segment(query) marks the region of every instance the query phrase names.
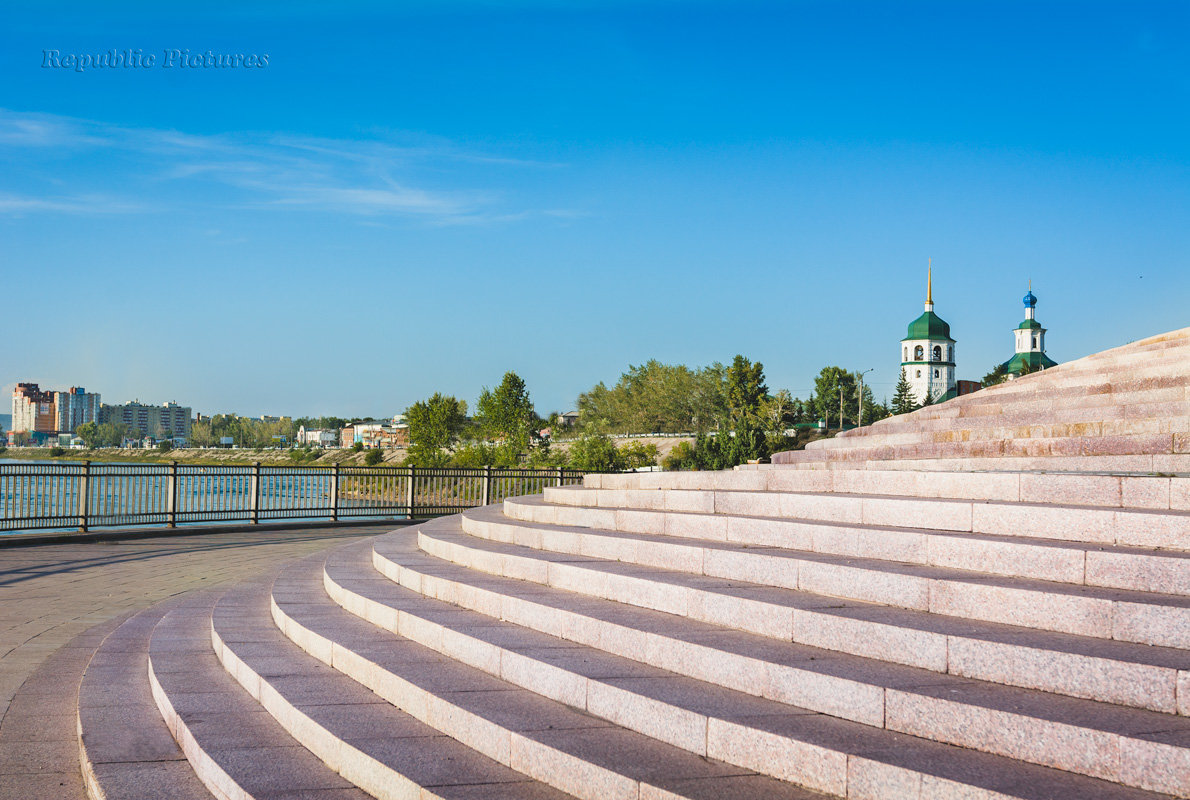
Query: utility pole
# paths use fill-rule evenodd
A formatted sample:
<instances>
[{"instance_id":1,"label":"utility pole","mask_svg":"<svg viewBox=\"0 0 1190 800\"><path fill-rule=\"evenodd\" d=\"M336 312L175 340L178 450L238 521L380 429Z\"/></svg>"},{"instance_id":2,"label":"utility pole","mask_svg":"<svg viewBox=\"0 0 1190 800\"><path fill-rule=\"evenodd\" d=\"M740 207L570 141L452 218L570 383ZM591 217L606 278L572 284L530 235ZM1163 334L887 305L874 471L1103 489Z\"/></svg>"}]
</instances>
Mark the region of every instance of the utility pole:
<instances>
[{"instance_id":1,"label":"utility pole","mask_svg":"<svg viewBox=\"0 0 1190 800\"><path fill-rule=\"evenodd\" d=\"M839 386L840 404L840 422L839 429L841 433L843 429L843 418L844 396L844 392L842 383L840 382Z\"/></svg>"},{"instance_id":2,"label":"utility pole","mask_svg":"<svg viewBox=\"0 0 1190 800\"><path fill-rule=\"evenodd\" d=\"M863 423L863 376L868 372L872 371L872 368L871 368L860 373L858 377L858 427L862 427Z\"/></svg>"}]
</instances>

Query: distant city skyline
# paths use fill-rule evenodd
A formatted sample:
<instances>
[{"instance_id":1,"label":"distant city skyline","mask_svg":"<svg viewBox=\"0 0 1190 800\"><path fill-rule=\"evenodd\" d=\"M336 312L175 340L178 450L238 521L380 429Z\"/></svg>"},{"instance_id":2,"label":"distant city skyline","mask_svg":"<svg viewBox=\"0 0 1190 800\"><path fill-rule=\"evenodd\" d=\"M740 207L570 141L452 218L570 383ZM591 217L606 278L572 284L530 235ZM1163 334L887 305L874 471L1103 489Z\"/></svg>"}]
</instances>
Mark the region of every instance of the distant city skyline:
<instances>
[{"instance_id":1,"label":"distant city skyline","mask_svg":"<svg viewBox=\"0 0 1190 800\"><path fill-rule=\"evenodd\" d=\"M1190 6L1180 3L1041 3L864 3L484 2L315 4L211 3L202 9L19 2L0 9L0 273L6 290L0 326L0 392L7 398L17 382L89 387L110 402L174 400L204 414L390 416L439 390L469 403L511 369L524 377L539 414L571 410L578 394L650 359L701 366L741 354L763 363L768 385L806 399L823 365L866 371L877 400L893 396L906 325L922 311L928 258L934 258L934 301L957 343L956 378L976 380L1012 356L1021 298L1032 279L1049 355L1059 363L1190 323ZM269 54L264 68L46 70L42 52L89 53L128 49Z\"/></svg>"}]
</instances>

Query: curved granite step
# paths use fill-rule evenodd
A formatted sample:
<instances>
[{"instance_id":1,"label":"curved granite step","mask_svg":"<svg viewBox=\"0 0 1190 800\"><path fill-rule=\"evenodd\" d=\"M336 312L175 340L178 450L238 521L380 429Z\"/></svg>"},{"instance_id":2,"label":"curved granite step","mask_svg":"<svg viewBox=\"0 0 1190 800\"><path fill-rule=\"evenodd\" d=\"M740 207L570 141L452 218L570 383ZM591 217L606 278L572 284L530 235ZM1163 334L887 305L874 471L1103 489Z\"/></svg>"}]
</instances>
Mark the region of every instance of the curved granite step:
<instances>
[{"instance_id":1,"label":"curved granite step","mask_svg":"<svg viewBox=\"0 0 1190 800\"><path fill-rule=\"evenodd\" d=\"M77 716L80 762L85 787L90 800L135 800L158 797L174 800L211 800L212 795L199 780L157 709L151 693L148 676L149 641L154 627L177 602L168 602L139 613L125 621L105 638L91 658L79 686Z\"/></svg>"},{"instance_id":2,"label":"curved granite step","mask_svg":"<svg viewBox=\"0 0 1190 800\"><path fill-rule=\"evenodd\" d=\"M970 620L851 601L844 602L792 589L785 595L791 616L773 627L771 616L742 601L736 616L753 632L823 648L936 671L1170 713L1190 714L1190 651L1105 640ZM606 545L584 546L584 537L597 533L586 529L565 530L540 525L527 529L504 523L495 506L466 512L461 517L461 530L480 538L532 548L598 558L616 557ZM620 561L673 570L688 560L669 549L656 547L646 538L648 546L621 553ZM739 580L760 581L774 572L760 567L753 571L747 558L727 567L739 567ZM713 577L732 577L729 570L711 570ZM723 615L707 621L729 622ZM1179 699L1179 681L1187 684ZM697 567L706 570L705 558Z\"/></svg>"},{"instance_id":3,"label":"curved granite step","mask_svg":"<svg viewBox=\"0 0 1190 800\"><path fill-rule=\"evenodd\" d=\"M663 567L670 558L686 564L692 558L704 566L721 550L769 548L951 568L996 575L1129 590L1190 596L1190 552L984 534L975 534L906 527L892 528L858 523L816 522L776 517L615 509L611 528L577 524L592 521L582 508L550 505L537 496L505 499L502 513L478 511L464 513L464 529L483 521L494 528L494 537L547 550L574 552ZM757 564L760 575L770 571Z\"/></svg>"},{"instance_id":4,"label":"curved granite step","mask_svg":"<svg viewBox=\"0 0 1190 800\"><path fill-rule=\"evenodd\" d=\"M846 466L831 470L795 470L779 468L714 472L659 472L587 475L582 487L597 489L693 489L830 493L1009 502L1054 503L1122 508L1190 511L1190 476L1172 476L1011 471L1006 464L998 470L947 472L890 466L883 462L875 462L868 468Z\"/></svg>"},{"instance_id":5,"label":"curved granite step","mask_svg":"<svg viewBox=\"0 0 1190 800\"><path fill-rule=\"evenodd\" d=\"M615 511L627 509L795 519L1007 535L1143 547L1190 550L1190 511L1111 508L1053 504L812 492L709 490L670 490L590 489L582 487L547 487L544 493L545 503L585 509L588 527L613 527Z\"/></svg>"},{"instance_id":6,"label":"curved granite step","mask_svg":"<svg viewBox=\"0 0 1190 800\"><path fill-rule=\"evenodd\" d=\"M393 706L390 702L325 663L309 655L285 636L272 619L271 583L265 581L233 587L220 599L211 616L210 640L226 671L295 739L330 768L373 797L448 800L474 798L501 800L561 800L569 796L492 760ZM293 568L319 570L324 553ZM310 597L302 597L303 602L327 601L317 585Z\"/></svg>"},{"instance_id":7,"label":"curved granite step","mask_svg":"<svg viewBox=\"0 0 1190 800\"><path fill-rule=\"evenodd\" d=\"M1173 785L1177 791L1190 791L1190 751L1178 743L1190 725L1184 718L960 679L783 642L770 642L674 616L511 579L469 577L452 565L437 566L432 559L412 565L407 555L394 554L395 540L381 537L374 546L374 562L380 571L408 588L510 621L640 660L686 675L843 718L1102 777L1144 787ZM436 534L426 531L436 523L423 525L418 539L469 538L460 532L441 533L446 522L438 521ZM672 630L720 638L713 647L674 638ZM1183 777L1165 778L1172 763ZM742 640L749 645L742 652L730 651ZM1131 774L1115 774L1123 760ZM756 647L766 654L756 659ZM1169 785L1150 781L1178 781Z\"/></svg>"},{"instance_id":8,"label":"curved granite step","mask_svg":"<svg viewBox=\"0 0 1190 800\"><path fill-rule=\"evenodd\" d=\"M701 616L728 603L755 616L750 631L788 639L789 607L784 592L791 588L828 597L876 603L961 618L1108 639L1180 648L1190 647L1190 598L985 575L954 569L803 552L787 554L782 568L757 576L758 589L782 586L745 604L723 589L734 579L682 572L683 564L670 571L592 557L558 554L469 537L436 538L437 527L429 526L417 533L423 548L430 554L490 573L531 580L623 602L685 615ZM738 575L758 567L746 552L714 562L719 571Z\"/></svg>"},{"instance_id":9,"label":"curved granite step","mask_svg":"<svg viewBox=\"0 0 1190 800\"><path fill-rule=\"evenodd\" d=\"M273 617L288 637L324 663L333 664L345 680L356 680L414 717L500 763L572 795L589 800L609 798L689 798L695 800L734 796L767 797L792 800L812 800L810 792L750 770L693 754L541 696L395 634L335 605L324 591L322 567L309 563L284 571L274 586ZM636 677L656 675L657 671L636 664L631 674ZM345 548L344 553L358 552L366 565L367 544ZM388 583L373 571L372 582Z\"/></svg>"},{"instance_id":10,"label":"curved granite step","mask_svg":"<svg viewBox=\"0 0 1190 800\"><path fill-rule=\"evenodd\" d=\"M200 781L220 800L270 800L308 797L320 800L365 800L369 797L299 744L224 670L211 645L211 613L216 597L208 596L201 602L189 603L166 614L152 632L149 649L148 680L156 706Z\"/></svg>"},{"instance_id":11,"label":"curved granite step","mask_svg":"<svg viewBox=\"0 0 1190 800\"><path fill-rule=\"evenodd\" d=\"M1144 793L1043 767L1023 764L975 751L875 729L658 670L649 670L638 662L530 629L497 624L484 614L459 612L457 605L426 600L421 594L375 579L365 552L342 550L326 559L325 582L332 599L358 616L517 685L700 754L706 753L845 797L918 797L924 786L925 796L1002 797L1133 797ZM410 548L409 560L425 559Z\"/></svg>"}]
</instances>

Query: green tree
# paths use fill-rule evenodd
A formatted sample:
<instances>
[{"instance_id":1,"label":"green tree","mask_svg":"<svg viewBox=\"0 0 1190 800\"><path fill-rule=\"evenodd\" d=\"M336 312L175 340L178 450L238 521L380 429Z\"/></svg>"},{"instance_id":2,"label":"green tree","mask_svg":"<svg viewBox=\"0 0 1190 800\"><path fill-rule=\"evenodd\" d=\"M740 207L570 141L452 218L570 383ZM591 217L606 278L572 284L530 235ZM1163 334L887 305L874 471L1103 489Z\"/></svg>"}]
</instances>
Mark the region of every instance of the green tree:
<instances>
[{"instance_id":1,"label":"green tree","mask_svg":"<svg viewBox=\"0 0 1190 800\"><path fill-rule=\"evenodd\" d=\"M576 469L603 472L612 472L620 470L622 466L619 452L614 442L607 436L603 434L592 434L583 436L571 444L569 452L569 458L571 466Z\"/></svg>"},{"instance_id":2,"label":"green tree","mask_svg":"<svg viewBox=\"0 0 1190 800\"><path fill-rule=\"evenodd\" d=\"M891 410L893 414L904 414L914 411L917 407L917 403L910 384L907 378L904 370L901 370L900 379L896 385Z\"/></svg>"},{"instance_id":3,"label":"green tree","mask_svg":"<svg viewBox=\"0 0 1190 800\"><path fill-rule=\"evenodd\" d=\"M997 364L993 369L982 378L981 383L984 388L1002 383L1008 379L1008 370L1004 364Z\"/></svg>"},{"instance_id":4,"label":"green tree","mask_svg":"<svg viewBox=\"0 0 1190 800\"><path fill-rule=\"evenodd\" d=\"M377 466L383 461L384 457L383 452L379 447L368 451L365 457L365 464L368 466Z\"/></svg>"},{"instance_id":5,"label":"green tree","mask_svg":"<svg viewBox=\"0 0 1190 800\"><path fill-rule=\"evenodd\" d=\"M764 382L763 365L759 362L752 362L741 355L736 355L731 366L726 370L726 391L730 416L733 422L749 416L755 417L759 415L761 404L768 396L768 389Z\"/></svg>"},{"instance_id":6,"label":"green tree","mask_svg":"<svg viewBox=\"0 0 1190 800\"><path fill-rule=\"evenodd\" d=\"M173 443L171 439L163 438L157 443L157 450L160 452L168 452L173 449Z\"/></svg>"},{"instance_id":7,"label":"green tree","mask_svg":"<svg viewBox=\"0 0 1190 800\"><path fill-rule=\"evenodd\" d=\"M99 441L100 435L99 426L96 422L90 421L81 424L77 427L75 432L83 441L87 448L94 448L99 446Z\"/></svg>"},{"instance_id":8,"label":"green tree","mask_svg":"<svg viewBox=\"0 0 1190 800\"><path fill-rule=\"evenodd\" d=\"M638 366L630 366L613 388L600 383L577 398L581 426L584 430L609 433L679 433L712 428L724 418L728 405L725 382L727 369L719 363L696 370L683 365L666 365L654 359Z\"/></svg>"},{"instance_id":9,"label":"green tree","mask_svg":"<svg viewBox=\"0 0 1190 800\"><path fill-rule=\"evenodd\" d=\"M842 390L843 422L855 422L858 409L856 397L856 379L853 374L837 366L823 367L815 381L815 393L811 402L815 416L827 422L828 427L839 422L840 416L840 387Z\"/></svg>"},{"instance_id":10,"label":"green tree","mask_svg":"<svg viewBox=\"0 0 1190 800\"><path fill-rule=\"evenodd\" d=\"M519 453L527 452L536 418L531 400L524 381L513 371L505 374L500 384L493 390L484 387L478 400L476 418L483 433L493 438L502 439L507 446Z\"/></svg>"},{"instance_id":11,"label":"green tree","mask_svg":"<svg viewBox=\"0 0 1190 800\"><path fill-rule=\"evenodd\" d=\"M405 411L406 421L409 426L409 446L406 460L416 466L443 466L447 459L446 450L454 447L466 422L466 404L453 397L436 393L426 400L415 403Z\"/></svg>"}]
</instances>

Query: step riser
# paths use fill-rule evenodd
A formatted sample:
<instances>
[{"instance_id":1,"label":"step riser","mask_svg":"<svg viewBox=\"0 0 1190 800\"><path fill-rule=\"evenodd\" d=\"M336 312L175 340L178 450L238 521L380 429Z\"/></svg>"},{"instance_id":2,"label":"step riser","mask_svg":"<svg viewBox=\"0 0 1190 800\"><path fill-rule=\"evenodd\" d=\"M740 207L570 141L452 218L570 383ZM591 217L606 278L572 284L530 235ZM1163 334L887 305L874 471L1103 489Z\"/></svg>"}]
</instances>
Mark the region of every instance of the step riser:
<instances>
[{"instance_id":1,"label":"step riser","mask_svg":"<svg viewBox=\"0 0 1190 800\"><path fill-rule=\"evenodd\" d=\"M846 448L811 449L776 453L772 457L773 463L822 459L854 462L867 460L956 458L1087 457L1123 455L1190 455L1190 434L1179 433L1170 435L1108 436L1093 438L1072 437L1068 438L992 440L969 442L927 442L895 446L870 446Z\"/></svg>"},{"instance_id":2,"label":"step riser","mask_svg":"<svg viewBox=\"0 0 1190 800\"><path fill-rule=\"evenodd\" d=\"M276 625L295 643L312 656L350 677L416 719L446 734L499 763L584 800L619 798L626 800L660 793L660 789L612 772L509 730L504 729L424 690L368 659L333 643L302 625L273 601L272 611ZM401 613L376 609L369 620L365 598L356 595L342 604L346 610L393 633L417 640L407 635L418 622L400 624Z\"/></svg>"},{"instance_id":3,"label":"step riser","mask_svg":"<svg viewBox=\"0 0 1190 800\"><path fill-rule=\"evenodd\" d=\"M999 440L1050 440L1086 437L1133 436L1170 436L1190 432L1190 418L1187 414L1188 404L1178 403L1160 412L1161 416L1146 418L1129 417L1124 408L1084 414L1083 418L1065 422L1015 410L1011 413L980 418L981 422L965 422L957 425L954 420L941 420L898 431L872 431L854 436L838 435L832 439L818 440L808 443L806 449L812 451L827 449L845 451L849 449L882 446L897 447L919 443L976 442Z\"/></svg>"},{"instance_id":4,"label":"step riser","mask_svg":"<svg viewBox=\"0 0 1190 800\"><path fill-rule=\"evenodd\" d=\"M1158 606L1074 595L1057 595L1024 589L879 573L847 566L800 561L787 581L795 589L817 595L887 605L949 616L1098 638L1182 648L1190 646L1190 613L1186 608ZM481 572L540 583L565 590L735 628L771 638L792 640L793 618L790 608L747 598L726 597L714 593L586 568L577 562L553 562L485 551L435 539L423 531L418 534L420 547L430 555Z\"/></svg>"},{"instance_id":5,"label":"step riser","mask_svg":"<svg viewBox=\"0 0 1190 800\"><path fill-rule=\"evenodd\" d=\"M175 740L194 770L195 774L212 795L220 800L256 800L247 792L202 748L182 716L176 712L153 669L152 660L150 656L149 679L153 699Z\"/></svg>"},{"instance_id":6,"label":"step riser","mask_svg":"<svg viewBox=\"0 0 1190 800\"><path fill-rule=\"evenodd\" d=\"M869 530L843 525L741 516L672 513L637 510L615 510L611 525L591 526L586 509L528 504L512 499L504 501L504 515L511 519L540 524L598 528L613 531L794 550L952 568L989 574L1099 587L1190 596L1190 559L1164 555L1160 552L1120 553L1037 545L1025 540L1000 539L992 540L911 530ZM687 560L692 556L660 544L639 555L625 539L618 550L604 550L604 558L667 567L666 557ZM599 537L590 541L592 547L612 547ZM554 541L568 541L578 534L568 534ZM594 550L582 555L598 555ZM638 560L652 554L648 561Z\"/></svg>"},{"instance_id":7,"label":"step riser","mask_svg":"<svg viewBox=\"0 0 1190 800\"><path fill-rule=\"evenodd\" d=\"M756 695L755 686L765 686L760 696L866 724L921 736L920 730L930 728L933 741L963 738L962 746L1119 782L1127 778L1145 782L1165 779L1165 752L1137 740L1127 739L1137 758L1137 775L1122 776L1115 755L1126 737L967 706L936 698L925 698L921 710L928 715L925 722L911 711L913 694L896 690L863 685L794 668L741 658L730 665L722 652L636 630L624 640L623 631L590 618L567 622L559 611L521 600L517 610L500 607L498 618L605 650L706 681L741 680L741 685L728 687ZM402 585L438 600L455 595L460 606L466 598L448 585L453 582L423 574L377 556L379 571ZM690 664L719 658L721 671L731 670L730 676L691 675ZM947 722L953 717L961 716L985 735L976 741L967 729L948 731ZM658 649L676 643L678 651L668 658ZM833 700L840 706L830 710L821 707ZM952 714L941 706L957 705ZM1184 779L1185 789L1190 790L1190 777ZM498 594L485 605L502 600ZM1070 748L1070 741L1080 742L1078 748ZM983 710L992 716L984 719Z\"/></svg>"},{"instance_id":8,"label":"step riser","mask_svg":"<svg viewBox=\"0 0 1190 800\"><path fill-rule=\"evenodd\" d=\"M211 633L212 645L224 668L286 731L327 765L367 793L381 800L444 800L440 795L422 787L399 773L340 739L301 711L269 685L268 681L253 670L234 651L235 644L226 644L213 627Z\"/></svg>"},{"instance_id":9,"label":"step riser","mask_svg":"<svg viewBox=\"0 0 1190 800\"><path fill-rule=\"evenodd\" d=\"M914 498L1063 504L1132 509L1190 511L1190 477L1123 476L1117 475L1073 475L1011 472L959 473L879 469L735 471L731 472L650 473L585 476L583 487L552 487L549 498L583 496L583 489L608 490L714 490L893 495Z\"/></svg>"},{"instance_id":10,"label":"step riser","mask_svg":"<svg viewBox=\"0 0 1190 800\"><path fill-rule=\"evenodd\" d=\"M943 531L1016 536L1126 546L1190 550L1190 515L1123 509L1068 507L943 499L934 499L927 502L912 498L731 491L579 489L547 487L544 496L547 503L581 509L576 517L584 527L614 527L616 509L626 509L748 516L758 516L898 528L925 528Z\"/></svg>"},{"instance_id":11,"label":"step riser","mask_svg":"<svg viewBox=\"0 0 1190 800\"><path fill-rule=\"evenodd\" d=\"M1042 458L952 458L885 460L860 460L852 462L835 462L819 459L813 460L737 466L735 472L797 471L809 472L873 470L891 471L895 470L961 473L994 471L998 472L1047 470L1059 472L1180 474L1184 477L1190 470L1190 455L1135 455L1129 456L1050 457Z\"/></svg>"},{"instance_id":12,"label":"step riser","mask_svg":"<svg viewBox=\"0 0 1190 800\"><path fill-rule=\"evenodd\" d=\"M806 609L793 609L789 629L792 642L955 675L1169 713L1179 713L1178 698L1179 674L1177 670L1039 650L977 639L903 628ZM654 558L620 558L599 548L587 548L572 533L533 530L481 522L463 516L463 530L478 537L526 547L625 561L663 568L675 568L687 561L678 553L653 551ZM747 559L719 568L701 574L757 582L773 572L763 568L749 571ZM1190 670L1180 675L1186 683L1182 690L1184 715L1190 707ZM777 627L751 631L783 639L786 627L782 618ZM758 619L771 619L770 613Z\"/></svg>"},{"instance_id":13,"label":"step riser","mask_svg":"<svg viewBox=\"0 0 1190 800\"><path fill-rule=\"evenodd\" d=\"M756 729L660 703L651 698L539 661L458 632L427 619L377 603L342 586L326 575L326 591L340 606L363 619L477 669L557 701L696 754L749 769L819 791L846 797L848 770L847 755L808 744L769 735ZM757 759L754 754L776 748L784 757Z\"/></svg>"}]
</instances>

